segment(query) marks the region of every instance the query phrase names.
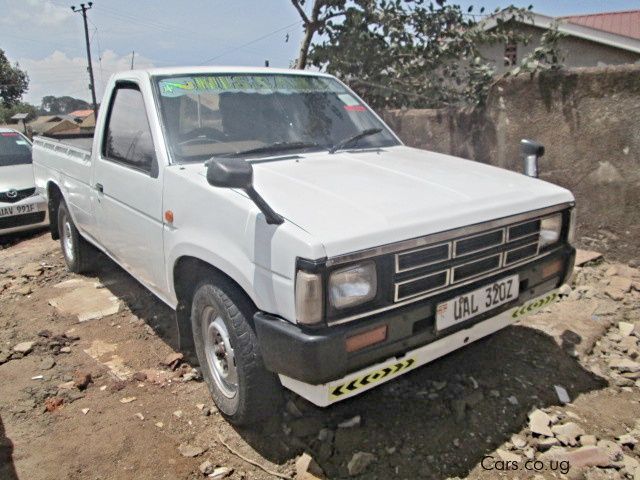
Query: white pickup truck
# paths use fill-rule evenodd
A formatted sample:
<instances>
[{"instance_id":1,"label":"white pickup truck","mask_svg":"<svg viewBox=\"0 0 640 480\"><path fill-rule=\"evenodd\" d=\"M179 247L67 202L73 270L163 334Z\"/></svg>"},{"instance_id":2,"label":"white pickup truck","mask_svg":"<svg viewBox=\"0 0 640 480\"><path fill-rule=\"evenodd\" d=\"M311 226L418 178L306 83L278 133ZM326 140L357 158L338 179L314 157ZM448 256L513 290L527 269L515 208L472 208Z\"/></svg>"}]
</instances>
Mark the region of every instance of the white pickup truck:
<instances>
[{"instance_id":1,"label":"white pickup truck","mask_svg":"<svg viewBox=\"0 0 640 480\"><path fill-rule=\"evenodd\" d=\"M219 410L233 423L251 423L275 412L285 387L322 407L368 390L500 329L555 300L556 291L571 274L575 253L572 243L574 199L570 191L529 176L454 157L404 146L400 140L352 90L330 75L290 70L206 67L126 71L112 77L101 106L91 148L37 137L34 143L34 164L37 188L47 196L52 236L59 239L69 269L78 273L90 268L97 246L175 311L184 349L195 348L206 381Z\"/></svg>"}]
</instances>

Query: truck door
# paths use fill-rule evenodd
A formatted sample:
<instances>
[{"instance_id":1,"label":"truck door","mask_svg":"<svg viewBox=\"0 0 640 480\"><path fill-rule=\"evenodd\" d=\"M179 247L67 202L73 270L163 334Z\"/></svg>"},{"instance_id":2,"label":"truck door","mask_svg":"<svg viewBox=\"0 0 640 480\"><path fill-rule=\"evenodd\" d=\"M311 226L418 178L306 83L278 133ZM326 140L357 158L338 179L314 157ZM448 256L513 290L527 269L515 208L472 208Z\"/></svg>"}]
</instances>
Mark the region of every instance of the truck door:
<instances>
[{"instance_id":1,"label":"truck door","mask_svg":"<svg viewBox=\"0 0 640 480\"><path fill-rule=\"evenodd\" d=\"M159 167L152 133L144 101L151 103L152 99L146 99L136 82L117 82L108 105L100 148L94 157L93 187L95 191L95 214L99 240L103 247L123 266L149 287L152 291L161 292L166 291L163 261L163 232L162 204L163 192L162 171Z\"/></svg>"}]
</instances>

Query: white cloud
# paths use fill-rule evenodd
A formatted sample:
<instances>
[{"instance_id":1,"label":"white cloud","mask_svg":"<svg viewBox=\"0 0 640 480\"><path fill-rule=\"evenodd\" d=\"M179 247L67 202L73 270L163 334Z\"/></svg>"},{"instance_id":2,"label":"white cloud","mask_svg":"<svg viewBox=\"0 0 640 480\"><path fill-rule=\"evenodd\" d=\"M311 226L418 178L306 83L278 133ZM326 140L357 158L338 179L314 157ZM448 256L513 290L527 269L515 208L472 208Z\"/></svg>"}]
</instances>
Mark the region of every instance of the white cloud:
<instances>
[{"instance_id":1,"label":"white cloud","mask_svg":"<svg viewBox=\"0 0 640 480\"><path fill-rule=\"evenodd\" d=\"M86 57L82 56L69 57L64 52L54 51L51 55L39 60L26 58L18 59L21 68L27 71L30 78L29 90L25 96L25 101L36 105L40 104L43 96L49 95L62 96L66 95L90 101L89 80ZM93 64L96 89L97 101L101 102L105 87L111 75L117 72L130 69L131 55L119 55L111 50L106 50L100 58L94 58ZM154 66L153 62L142 55L135 54L135 68L150 68Z\"/></svg>"},{"instance_id":2,"label":"white cloud","mask_svg":"<svg viewBox=\"0 0 640 480\"><path fill-rule=\"evenodd\" d=\"M65 6L57 5L48 0L8 0L8 8L2 16L0 22L4 24L14 24L18 22L27 22L31 26L50 28L60 26L70 20L73 14L70 8Z\"/></svg>"}]
</instances>

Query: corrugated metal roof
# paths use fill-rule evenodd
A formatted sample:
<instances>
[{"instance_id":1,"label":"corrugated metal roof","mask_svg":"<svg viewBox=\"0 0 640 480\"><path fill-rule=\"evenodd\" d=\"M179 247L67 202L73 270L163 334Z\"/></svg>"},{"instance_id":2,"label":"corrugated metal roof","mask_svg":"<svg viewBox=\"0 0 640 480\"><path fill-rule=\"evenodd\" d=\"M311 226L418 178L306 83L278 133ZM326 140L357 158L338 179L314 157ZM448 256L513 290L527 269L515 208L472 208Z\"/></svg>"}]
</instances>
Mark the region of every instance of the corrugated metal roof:
<instances>
[{"instance_id":1,"label":"corrugated metal roof","mask_svg":"<svg viewBox=\"0 0 640 480\"><path fill-rule=\"evenodd\" d=\"M630 10L628 11L612 12L584 15L579 15L562 17L567 22L623 36L640 40L640 10Z\"/></svg>"}]
</instances>

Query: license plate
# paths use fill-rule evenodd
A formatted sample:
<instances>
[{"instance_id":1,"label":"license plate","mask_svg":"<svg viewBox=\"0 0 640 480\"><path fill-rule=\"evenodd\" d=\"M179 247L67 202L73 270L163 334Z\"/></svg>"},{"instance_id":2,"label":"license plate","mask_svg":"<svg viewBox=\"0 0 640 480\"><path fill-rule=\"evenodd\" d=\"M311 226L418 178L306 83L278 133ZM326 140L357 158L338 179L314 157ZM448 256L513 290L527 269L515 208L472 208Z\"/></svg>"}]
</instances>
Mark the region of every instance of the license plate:
<instances>
[{"instance_id":1,"label":"license plate","mask_svg":"<svg viewBox=\"0 0 640 480\"><path fill-rule=\"evenodd\" d=\"M29 204L6 206L0 206L0 218L3 217L15 216L39 211L43 210L43 206L34 202Z\"/></svg>"},{"instance_id":2,"label":"license plate","mask_svg":"<svg viewBox=\"0 0 640 480\"><path fill-rule=\"evenodd\" d=\"M448 328L491 310L518 298L519 292L519 275L513 275L490 284L483 287L456 297L446 302L438 304L436 314L436 329L440 330Z\"/></svg>"}]
</instances>

